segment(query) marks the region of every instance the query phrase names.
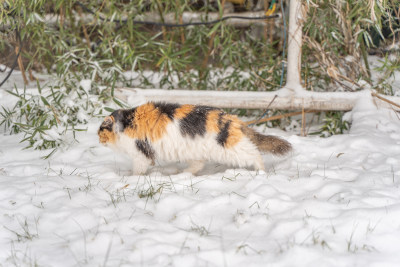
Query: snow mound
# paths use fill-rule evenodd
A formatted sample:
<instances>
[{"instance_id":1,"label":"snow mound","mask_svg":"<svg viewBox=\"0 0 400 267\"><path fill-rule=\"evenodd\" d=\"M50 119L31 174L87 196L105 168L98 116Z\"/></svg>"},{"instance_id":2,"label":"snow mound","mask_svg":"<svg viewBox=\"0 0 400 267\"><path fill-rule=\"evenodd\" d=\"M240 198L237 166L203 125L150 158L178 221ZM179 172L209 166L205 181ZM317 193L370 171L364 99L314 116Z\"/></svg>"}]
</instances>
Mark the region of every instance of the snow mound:
<instances>
[{"instance_id":1,"label":"snow mound","mask_svg":"<svg viewBox=\"0 0 400 267\"><path fill-rule=\"evenodd\" d=\"M333 136L329 138L301 137L282 133L294 146L295 150L290 158L271 160L267 154L264 159L269 171L262 173L241 169L231 169L210 164L201 176L195 177L187 173L180 173L183 167L178 163L154 168L147 176L130 176L130 160L98 144L96 131L100 121L92 119L87 133L79 133L78 142L46 161L39 158L47 153L22 149L15 136L0 136L0 225L0 266L20 265L61 266L260 266L398 266L400 241L400 125L398 115L390 110L376 109L371 99L365 98L347 115L352 121L352 127L349 134Z\"/></svg>"}]
</instances>

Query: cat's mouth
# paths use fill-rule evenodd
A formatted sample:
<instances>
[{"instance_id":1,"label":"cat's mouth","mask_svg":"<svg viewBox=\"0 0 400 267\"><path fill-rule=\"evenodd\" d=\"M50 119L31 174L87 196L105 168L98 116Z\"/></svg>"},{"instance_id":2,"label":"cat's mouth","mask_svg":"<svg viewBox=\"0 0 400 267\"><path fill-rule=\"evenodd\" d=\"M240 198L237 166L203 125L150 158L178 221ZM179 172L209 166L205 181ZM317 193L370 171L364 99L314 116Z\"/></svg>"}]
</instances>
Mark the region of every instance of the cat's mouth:
<instances>
[{"instance_id":1,"label":"cat's mouth","mask_svg":"<svg viewBox=\"0 0 400 267\"><path fill-rule=\"evenodd\" d=\"M102 138L99 140L101 144L106 145L108 140L109 139L102 139Z\"/></svg>"}]
</instances>

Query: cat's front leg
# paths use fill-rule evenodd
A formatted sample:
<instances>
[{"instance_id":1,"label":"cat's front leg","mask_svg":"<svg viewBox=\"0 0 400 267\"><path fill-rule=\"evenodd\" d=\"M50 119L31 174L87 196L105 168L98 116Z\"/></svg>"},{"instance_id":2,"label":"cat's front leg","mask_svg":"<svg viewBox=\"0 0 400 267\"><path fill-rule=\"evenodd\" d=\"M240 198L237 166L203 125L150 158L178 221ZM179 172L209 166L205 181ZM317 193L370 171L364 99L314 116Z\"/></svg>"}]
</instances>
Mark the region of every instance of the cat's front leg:
<instances>
[{"instance_id":1,"label":"cat's front leg","mask_svg":"<svg viewBox=\"0 0 400 267\"><path fill-rule=\"evenodd\" d=\"M152 160L147 158L143 156L143 158L140 154L134 158L133 161L133 165L132 169L133 175L141 175L146 173L148 168L151 163L152 165Z\"/></svg>"},{"instance_id":2,"label":"cat's front leg","mask_svg":"<svg viewBox=\"0 0 400 267\"><path fill-rule=\"evenodd\" d=\"M185 172L189 172L195 175L196 174L201 170L202 170L205 164L205 162L201 160L191 160L193 161L189 161L189 166L183 171Z\"/></svg>"},{"instance_id":3,"label":"cat's front leg","mask_svg":"<svg viewBox=\"0 0 400 267\"><path fill-rule=\"evenodd\" d=\"M136 175L145 174L150 164L154 166L155 158L155 152L152 146L151 142L150 142L146 139L142 140L137 138L134 142L134 146L130 148L130 153L132 157L133 161L133 175Z\"/></svg>"}]
</instances>

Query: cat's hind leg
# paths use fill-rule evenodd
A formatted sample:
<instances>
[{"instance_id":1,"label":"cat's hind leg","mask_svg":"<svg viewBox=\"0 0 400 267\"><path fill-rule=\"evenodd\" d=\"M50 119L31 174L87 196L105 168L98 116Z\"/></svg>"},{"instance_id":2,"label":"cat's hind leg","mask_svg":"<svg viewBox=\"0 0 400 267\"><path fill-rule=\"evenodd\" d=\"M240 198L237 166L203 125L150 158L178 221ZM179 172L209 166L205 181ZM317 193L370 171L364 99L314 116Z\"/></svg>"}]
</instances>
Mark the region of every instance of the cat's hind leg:
<instances>
[{"instance_id":1,"label":"cat's hind leg","mask_svg":"<svg viewBox=\"0 0 400 267\"><path fill-rule=\"evenodd\" d=\"M205 162L201 160L191 160L193 161L189 161L189 166L183 171L185 172L189 172L193 174L195 174L201 170L202 170L205 164Z\"/></svg>"},{"instance_id":2,"label":"cat's hind leg","mask_svg":"<svg viewBox=\"0 0 400 267\"><path fill-rule=\"evenodd\" d=\"M264 163L262 157L260 153L259 152L255 159L254 166L255 170L260 170L265 171L265 168Z\"/></svg>"},{"instance_id":3,"label":"cat's hind leg","mask_svg":"<svg viewBox=\"0 0 400 267\"><path fill-rule=\"evenodd\" d=\"M265 171L264 163L261 155L257 148L248 138L244 138L232 148L225 149L225 155L224 153L226 163L230 165L241 167L252 167L256 170L260 170Z\"/></svg>"}]
</instances>

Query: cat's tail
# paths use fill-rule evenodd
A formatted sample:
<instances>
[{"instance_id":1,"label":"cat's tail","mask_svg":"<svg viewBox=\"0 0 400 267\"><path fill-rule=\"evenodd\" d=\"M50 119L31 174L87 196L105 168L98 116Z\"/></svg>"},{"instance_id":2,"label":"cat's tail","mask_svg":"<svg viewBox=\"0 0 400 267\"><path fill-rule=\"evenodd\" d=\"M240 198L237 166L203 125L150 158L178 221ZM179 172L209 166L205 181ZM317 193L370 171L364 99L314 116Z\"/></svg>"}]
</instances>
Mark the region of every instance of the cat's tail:
<instances>
[{"instance_id":1,"label":"cat's tail","mask_svg":"<svg viewBox=\"0 0 400 267\"><path fill-rule=\"evenodd\" d=\"M256 145L259 151L273 153L271 154L282 156L286 154L291 151L292 147L290 143L287 141L275 136L261 134L252 129L245 126L243 126L242 129L243 133Z\"/></svg>"}]
</instances>

